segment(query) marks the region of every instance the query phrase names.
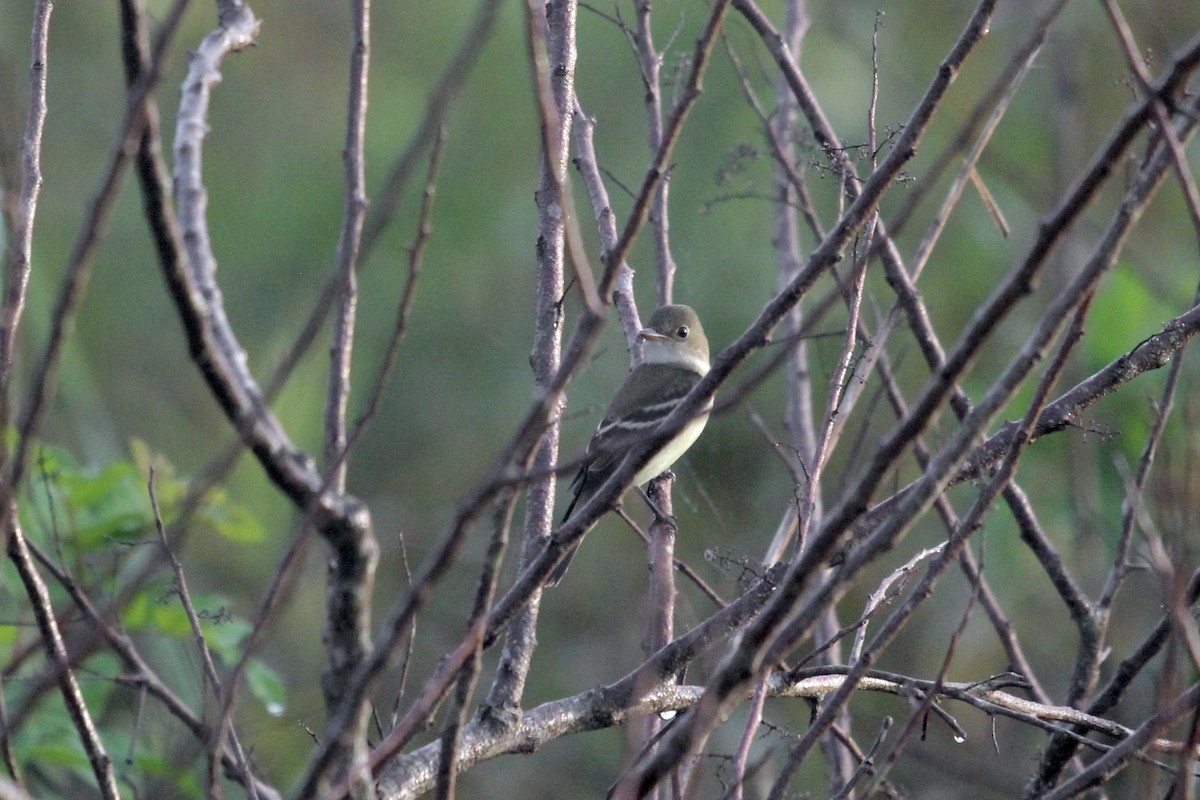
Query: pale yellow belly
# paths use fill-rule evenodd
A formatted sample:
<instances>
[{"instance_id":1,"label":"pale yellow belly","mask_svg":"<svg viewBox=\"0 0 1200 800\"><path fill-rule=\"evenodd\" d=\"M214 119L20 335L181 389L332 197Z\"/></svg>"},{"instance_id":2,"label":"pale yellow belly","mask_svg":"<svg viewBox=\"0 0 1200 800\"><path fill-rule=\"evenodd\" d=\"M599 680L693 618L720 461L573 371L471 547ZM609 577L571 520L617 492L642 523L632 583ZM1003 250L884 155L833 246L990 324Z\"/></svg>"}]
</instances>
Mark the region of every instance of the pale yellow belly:
<instances>
[{"instance_id":1,"label":"pale yellow belly","mask_svg":"<svg viewBox=\"0 0 1200 800\"><path fill-rule=\"evenodd\" d=\"M700 435L706 425L708 414L690 421L673 440L669 442L648 461L646 465L636 474L633 482L635 486L643 484L662 473L669 468L687 451Z\"/></svg>"}]
</instances>

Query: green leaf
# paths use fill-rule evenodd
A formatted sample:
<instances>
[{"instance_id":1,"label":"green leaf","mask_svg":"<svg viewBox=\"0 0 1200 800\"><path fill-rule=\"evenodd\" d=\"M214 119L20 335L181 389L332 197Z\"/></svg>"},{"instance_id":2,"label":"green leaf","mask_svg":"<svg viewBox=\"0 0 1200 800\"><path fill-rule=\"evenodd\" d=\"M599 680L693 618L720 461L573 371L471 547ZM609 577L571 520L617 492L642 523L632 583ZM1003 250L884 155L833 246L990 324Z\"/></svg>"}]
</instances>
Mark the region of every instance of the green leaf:
<instances>
[{"instance_id":1,"label":"green leaf","mask_svg":"<svg viewBox=\"0 0 1200 800\"><path fill-rule=\"evenodd\" d=\"M8 653L17 638L19 627L13 624L0 624L0 652Z\"/></svg>"},{"instance_id":2,"label":"green leaf","mask_svg":"<svg viewBox=\"0 0 1200 800\"><path fill-rule=\"evenodd\" d=\"M1087 326L1088 334L1086 338L1088 357L1098 364L1107 363L1128 349L1131 344L1154 333L1161 322L1157 309L1160 304L1139 274L1125 265L1119 264L1096 294Z\"/></svg>"},{"instance_id":3,"label":"green leaf","mask_svg":"<svg viewBox=\"0 0 1200 800\"><path fill-rule=\"evenodd\" d=\"M240 644L250 632L251 626L249 622L240 618L225 616L219 619L209 619L204 621L202 628L206 642L211 650L226 664L233 665L241 656Z\"/></svg>"},{"instance_id":4,"label":"green leaf","mask_svg":"<svg viewBox=\"0 0 1200 800\"><path fill-rule=\"evenodd\" d=\"M35 762L42 767L52 766L59 769L66 769L84 777L91 774L88 758L77 738L75 730L65 729L60 734L46 737L22 756L22 760Z\"/></svg>"},{"instance_id":5,"label":"green leaf","mask_svg":"<svg viewBox=\"0 0 1200 800\"><path fill-rule=\"evenodd\" d=\"M160 455L152 452L144 441L135 439L130 442L131 460L115 461L97 470L81 470L66 450L50 446L38 447L37 467L19 509L22 522L28 530L47 534L49 527L56 526L62 541L84 551L108 546L113 539L143 538L152 532L155 521L149 493L149 475L153 469L155 498L164 524L170 524L178 518L180 506L189 493L189 481L177 477L173 465ZM208 490L195 512L193 520L210 527L225 539L239 543L255 543L265 539L265 532L258 520L246 507L233 501L222 488Z\"/></svg>"},{"instance_id":6,"label":"green leaf","mask_svg":"<svg viewBox=\"0 0 1200 800\"><path fill-rule=\"evenodd\" d=\"M80 470L78 464L70 453L66 449L52 445L40 444L35 449L33 472L37 474L39 478L43 475L52 480L61 473L78 474Z\"/></svg>"},{"instance_id":7,"label":"green leaf","mask_svg":"<svg viewBox=\"0 0 1200 800\"><path fill-rule=\"evenodd\" d=\"M151 587L137 593L122 612L122 621L127 628L134 631L151 630L171 636L181 637L191 635L191 628L184 611L177 598L172 591L165 589L161 586Z\"/></svg>"},{"instance_id":8,"label":"green leaf","mask_svg":"<svg viewBox=\"0 0 1200 800\"><path fill-rule=\"evenodd\" d=\"M75 729L61 704L47 704L43 710L30 718L29 722L15 731L11 741L14 754L18 761L30 765L36 765L40 769L54 775L64 776L72 774L85 781L92 781L92 772L89 761Z\"/></svg>"},{"instance_id":9,"label":"green leaf","mask_svg":"<svg viewBox=\"0 0 1200 800\"><path fill-rule=\"evenodd\" d=\"M220 536L237 543L256 543L264 538L265 532L257 518L243 505L224 500L220 502L206 503L196 514L197 520L209 524Z\"/></svg>"},{"instance_id":10,"label":"green leaf","mask_svg":"<svg viewBox=\"0 0 1200 800\"><path fill-rule=\"evenodd\" d=\"M18 506L18 512L21 523L27 532L40 534L43 540L50 534L49 527L56 524L60 527L59 534L63 534L62 525L71 518L60 483L65 477L76 478L79 474L78 467L67 451L57 447L44 445L36 448L29 481Z\"/></svg>"},{"instance_id":11,"label":"green leaf","mask_svg":"<svg viewBox=\"0 0 1200 800\"><path fill-rule=\"evenodd\" d=\"M159 584L138 593L125 608L122 615L123 624L132 631L152 630L173 637L191 637L192 629L178 594L168 585ZM198 594L192 596L192 604L200 623L201 631L210 650L226 664L234 664L240 657L240 645L251 629L250 623L231 614L229 610L233 603L227 597L217 594Z\"/></svg>"},{"instance_id":12,"label":"green leaf","mask_svg":"<svg viewBox=\"0 0 1200 800\"><path fill-rule=\"evenodd\" d=\"M145 480L135 465L125 460L109 464L95 474L63 474L58 483L71 518L71 529L79 546L85 550L108 545L111 538L136 538L153 525L154 521Z\"/></svg>"},{"instance_id":13,"label":"green leaf","mask_svg":"<svg viewBox=\"0 0 1200 800\"><path fill-rule=\"evenodd\" d=\"M277 672L259 659L251 659L247 664L245 675L247 685L255 698L262 702L267 712L271 715L277 717L283 715L286 705L286 692L283 681Z\"/></svg>"},{"instance_id":14,"label":"green leaf","mask_svg":"<svg viewBox=\"0 0 1200 800\"><path fill-rule=\"evenodd\" d=\"M177 792L173 796L177 798L194 798L198 800L205 795L195 773L182 770L176 759L168 759L158 754L146 752L145 748L138 747L134 749L133 769L135 774L167 778L174 782Z\"/></svg>"}]
</instances>

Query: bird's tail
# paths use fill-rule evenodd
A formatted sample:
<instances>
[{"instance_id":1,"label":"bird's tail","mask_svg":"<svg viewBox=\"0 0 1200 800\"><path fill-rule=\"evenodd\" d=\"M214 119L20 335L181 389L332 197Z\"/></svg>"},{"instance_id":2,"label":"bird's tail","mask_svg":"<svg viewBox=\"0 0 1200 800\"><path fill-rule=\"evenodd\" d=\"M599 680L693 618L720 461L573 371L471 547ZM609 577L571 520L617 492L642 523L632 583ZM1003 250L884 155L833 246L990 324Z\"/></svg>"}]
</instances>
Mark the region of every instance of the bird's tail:
<instances>
[{"instance_id":1,"label":"bird's tail","mask_svg":"<svg viewBox=\"0 0 1200 800\"><path fill-rule=\"evenodd\" d=\"M579 541L567 551L563 560L559 562L546 581L545 586L550 587L558 585L566 574L571 561L578 549ZM586 502L584 495L584 483L581 470L581 476L577 477L573 485L575 489L573 496L560 522L560 526L569 520L574 510L582 501Z\"/></svg>"},{"instance_id":2,"label":"bird's tail","mask_svg":"<svg viewBox=\"0 0 1200 800\"><path fill-rule=\"evenodd\" d=\"M559 562L545 583L545 587L552 587L558 585L566 574L571 561L575 554L578 548L578 544L575 544L566 554L563 560Z\"/></svg>"}]
</instances>

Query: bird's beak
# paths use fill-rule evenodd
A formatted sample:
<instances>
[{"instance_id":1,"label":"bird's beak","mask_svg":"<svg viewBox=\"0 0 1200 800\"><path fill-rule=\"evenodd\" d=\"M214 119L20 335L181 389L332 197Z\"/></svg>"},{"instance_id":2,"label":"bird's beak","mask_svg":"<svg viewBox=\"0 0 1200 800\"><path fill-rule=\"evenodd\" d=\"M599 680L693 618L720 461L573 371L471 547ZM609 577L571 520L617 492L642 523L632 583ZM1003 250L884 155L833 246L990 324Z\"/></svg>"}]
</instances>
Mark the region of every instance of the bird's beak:
<instances>
[{"instance_id":1,"label":"bird's beak","mask_svg":"<svg viewBox=\"0 0 1200 800\"><path fill-rule=\"evenodd\" d=\"M670 340L668 336L661 334L650 328L644 328L638 332L638 339L650 341L665 341Z\"/></svg>"}]
</instances>

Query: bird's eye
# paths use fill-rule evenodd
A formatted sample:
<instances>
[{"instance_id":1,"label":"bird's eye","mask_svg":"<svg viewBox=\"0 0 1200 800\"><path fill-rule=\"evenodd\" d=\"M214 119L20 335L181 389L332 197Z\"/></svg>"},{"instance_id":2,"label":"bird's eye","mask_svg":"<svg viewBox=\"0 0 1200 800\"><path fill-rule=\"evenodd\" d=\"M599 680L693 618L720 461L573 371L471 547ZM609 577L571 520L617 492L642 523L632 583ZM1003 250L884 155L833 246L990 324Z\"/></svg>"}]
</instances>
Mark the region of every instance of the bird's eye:
<instances>
[{"instance_id":1,"label":"bird's eye","mask_svg":"<svg viewBox=\"0 0 1200 800\"><path fill-rule=\"evenodd\" d=\"M688 326L681 326L677 328L675 333L678 339L686 339L690 332Z\"/></svg>"}]
</instances>

